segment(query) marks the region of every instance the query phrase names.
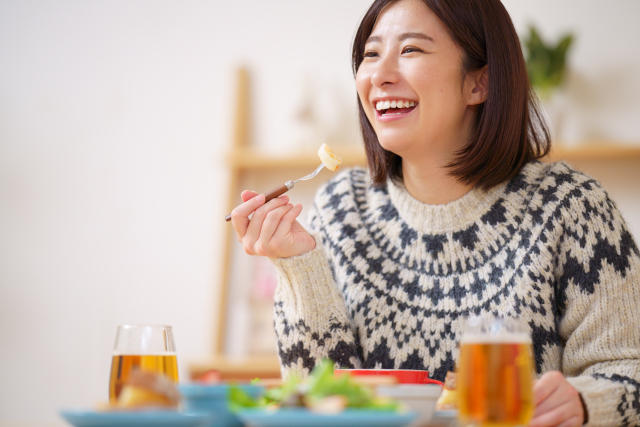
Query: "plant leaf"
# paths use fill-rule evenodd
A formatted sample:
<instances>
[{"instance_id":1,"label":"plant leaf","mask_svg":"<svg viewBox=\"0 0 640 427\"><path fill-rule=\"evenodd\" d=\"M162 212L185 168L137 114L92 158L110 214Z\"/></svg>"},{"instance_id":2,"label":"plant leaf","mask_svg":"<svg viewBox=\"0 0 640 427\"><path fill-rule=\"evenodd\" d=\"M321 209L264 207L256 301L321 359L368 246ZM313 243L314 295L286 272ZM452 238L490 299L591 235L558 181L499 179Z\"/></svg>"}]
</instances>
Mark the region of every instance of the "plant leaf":
<instances>
[{"instance_id":1,"label":"plant leaf","mask_svg":"<svg viewBox=\"0 0 640 427\"><path fill-rule=\"evenodd\" d=\"M556 45L548 45L543 41L535 27L532 24L529 28L529 35L527 39L523 40L523 44L526 46L527 54L526 60L527 70L531 84L542 94L550 94L552 90L563 82L566 72L566 58L573 41L573 34L566 34Z\"/></svg>"}]
</instances>

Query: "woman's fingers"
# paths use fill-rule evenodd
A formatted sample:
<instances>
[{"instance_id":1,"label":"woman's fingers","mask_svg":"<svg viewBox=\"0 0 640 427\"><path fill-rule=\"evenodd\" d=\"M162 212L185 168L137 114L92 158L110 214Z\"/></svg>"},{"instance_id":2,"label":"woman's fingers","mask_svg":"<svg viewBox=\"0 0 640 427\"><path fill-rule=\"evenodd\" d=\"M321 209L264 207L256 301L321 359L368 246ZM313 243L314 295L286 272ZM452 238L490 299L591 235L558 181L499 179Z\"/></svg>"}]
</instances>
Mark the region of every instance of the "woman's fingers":
<instances>
[{"instance_id":1,"label":"woman's fingers","mask_svg":"<svg viewBox=\"0 0 640 427\"><path fill-rule=\"evenodd\" d=\"M544 427L559 426L561 425L569 427L579 427L582 423L582 418L576 407L572 401L566 401L566 402L550 411L537 416L530 422L529 427Z\"/></svg>"},{"instance_id":2,"label":"woman's fingers","mask_svg":"<svg viewBox=\"0 0 640 427\"><path fill-rule=\"evenodd\" d=\"M563 387L558 387L546 400L536 407L534 414L534 418L551 412L571 401L571 397L566 395L567 390L563 390Z\"/></svg>"},{"instance_id":3,"label":"woman's fingers","mask_svg":"<svg viewBox=\"0 0 640 427\"><path fill-rule=\"evenodd\" d=\"M231 218L232 224L240 241L246 233L249 225L249 215L265 203L265 199L264 195L258 195L249 199L248 199L242 204L236 207L231 213ZM242 197L243 195L248 192L243 192Z\"/></svg>"},{"instance_id":4,"label":"woman's fingers","mask_svg":"<svg viewBox=\"0 0 640 427\"><path fill-rule=\"evenodd\" d=\"M289 232L293 224L302 211L302 204L298 203L290 210L283 216L280 222L282 226L276 231L276 235L280 236Z\"/></svg>"},{"instance_id":5,"label":"woman's fingers","mask_svg":"<svg viewBox=\"0 0 640 427\"><path fill-rule=\"evenodd\" d=\"M583 418L578 415L576 415L562 422L558 427L579 427L579 426L583 425Z\"/></svg>"},{"instance_id":6,"label":"woman's fingers","mask_svg":"<svg viewBox=\"0 0 640 427\"><path fill-rule=\"evenodd\" d=\"M561 372L557 371L552 371L544 374L534 385L534 392L536 407L533 418L529 425L531 427L561 426L566 427L578 426L582 424L583 416L583 406L577 390L569 383Z\"/></svg>"},{"instance_id":7,"label":"woman's fingers","mask_svg":"<svg viewBox=\"0 0 640 427\"><path fill-rule=\"evenodd\" d=\"M271 237L270 247L273 252L285 257L292 256L286 249L293 249L296 254L295 243L295 239L292 235L293 228L293 224L300 213L302 209L302 205L298 203L285 213L280 220L277 228Z\"/></svg>"},{"instance_id":8,"label":"woman's fingers","mask_svg":"<svg viewBox=\"0 0 640 427\"><path fill-rule=\"evenodd\" d=\"M246 202L259 194L253 191L246 190L241 193L241 197L244 203L245 202Z\"/></svg>"},{"instance_id":9,"label":"woman's fingers","mask_svg":"<svg viewBox=\"0 0 640 427\"><path fill-rule=\"evenodd\" d=\"M537 405L534 413L534 417L538 416L539 414L543 414L550 411L566 402L570 398L564 395L564 391L562 387L556 387L553 391L545 400L541 402Z\"/></svg>"},{"instance_id":10,"label":"woman's fingers","mask_svg":"<svg viewBox=\"0 0 640 427\"><path fill-rule=\"evenodd\" d=\"M265 216L271 211L281 206L286 204L289 200L288 196L285 195L277 197L264 204L254 211L245 233L241 238L241 242L243 243L245 250L248 254L255 254L255 250L254 246L261 234ZM254 198L264 197L264 195L259 195ZM251 203L250 201L245 204Z\"/></svg>"},{"instance_id":11,"label":"woman's fingers","mask_svg":"<svg viewBox=\"0 0 640 427\"><path fill-rule=\"evenodd\" d=\"M292 204L288 203L270 211L266 215L260 233L260 235L254 246L254 250L257 255L272 256L276 255L277 251L272 250L277 248L272 248L272 240L276 231L282 227L281 219L293 208Z\"/></svg>"},{"instance_id":12,"label":"woman's fingers","mask_svg":"<svg viewBox=\"0 0 640 427\"><path fill-rule=\"evenodd\" d=\"M302 210L302 205L298 204L284 215L272 239L271 248L282 257L289 257L302 254L312 250L316 247L316 241L296 219L300 214Z\"/></svg>"},{"instance_id":13,"label":"woman's fingers","mask_svg":"<svg viewBox=\"0 0 640 427\"><path fill-rule=\"evenodd\" d=\"M566 378L558 370L544 374L539 381L545 393L544 399L540 400L537 397L543 394L537 383L533 390L536 396L536 409L533 417L552 411L554 408L558 407L568 401L579 400L578 393L566 380Z\"/></svg>"},{"instance_id":14,"label":"woman's fingers","mask_svg":"<svg viewBox=\"0 0 640 427\"><path fill-rule=\"evenodd\" d=\"M242 191L241 196L244 203L232 211L231 218L239 242L243 244L246 253L252 255L259 255L271 257L288 257L301 254L315 247L315 241L296 220L302 210L302 204L293 205L288 203L289 199L286 194L264 203L264 195L251 191Z\"/></svg>"},{"instance_id":15,"label":"woman's fingers","mask_svg":"<svg viewBox=\"0 0 640 427\"><path fill-rule=\"evenodd\" d=\"M564 378L561 372L557 371L550 371L543 374L541 378L536 381L534 385L533 390L536 407L537 407L549 397L553 393L560 383Z\"/></svg>"}]
</instances>

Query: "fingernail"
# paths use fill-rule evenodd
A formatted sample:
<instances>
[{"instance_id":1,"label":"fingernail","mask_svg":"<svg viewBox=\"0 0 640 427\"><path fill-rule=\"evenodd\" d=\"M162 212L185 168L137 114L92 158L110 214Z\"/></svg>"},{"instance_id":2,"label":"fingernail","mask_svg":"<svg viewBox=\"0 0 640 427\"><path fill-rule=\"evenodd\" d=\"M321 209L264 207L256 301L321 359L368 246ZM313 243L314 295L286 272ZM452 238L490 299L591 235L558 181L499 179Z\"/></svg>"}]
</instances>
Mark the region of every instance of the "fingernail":
<instances>
[{"instance_id":1,"label":"fingernail","mask_svg":"<svg viewBox=\"0 0 640 427\"><path fill-rule=\"evenodd\" d=\"M291 208L294 206L290 203L288 203L287 206Z\"/></svg>"},{"instance_id":2,"label":"fingernail","mask_svg":"<svg viewBox=\"0 0 640 427\"><path fill-rule=\"evenodd\" d=\"M263 203L265 200L265 195L263 194L259 194L261 195L256 196L256 201L259 203Z\"/></svg>"}]
</instances>

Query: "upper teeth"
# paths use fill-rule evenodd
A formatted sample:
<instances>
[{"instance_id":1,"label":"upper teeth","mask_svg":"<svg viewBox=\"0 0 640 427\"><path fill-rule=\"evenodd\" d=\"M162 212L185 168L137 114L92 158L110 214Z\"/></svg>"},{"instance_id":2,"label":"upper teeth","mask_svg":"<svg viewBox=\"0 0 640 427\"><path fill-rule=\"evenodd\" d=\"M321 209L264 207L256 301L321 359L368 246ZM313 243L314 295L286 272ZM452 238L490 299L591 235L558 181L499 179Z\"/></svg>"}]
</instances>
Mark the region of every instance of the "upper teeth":
<instances>
[{"instance_id":1,"label":"upper teeth","mask_svg":"<svg viewBox=\"0 0 640 427\"><path fill-rule=\"evenodd\" d=\"M376 109L379 110L393 108L403 108L414 107L416 102L412 101L392 100L394 101L378 101L376 104Z\"/></svg>"}]
</instances>

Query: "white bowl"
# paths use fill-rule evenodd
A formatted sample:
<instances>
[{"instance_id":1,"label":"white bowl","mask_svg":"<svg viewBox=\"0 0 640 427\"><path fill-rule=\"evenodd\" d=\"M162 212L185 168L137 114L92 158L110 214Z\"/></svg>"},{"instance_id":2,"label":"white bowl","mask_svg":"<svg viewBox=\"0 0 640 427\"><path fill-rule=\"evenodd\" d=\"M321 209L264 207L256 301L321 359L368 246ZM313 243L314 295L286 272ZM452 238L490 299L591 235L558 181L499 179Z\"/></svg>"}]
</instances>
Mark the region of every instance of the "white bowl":
<instances>
[{"instance_id":1,"label":"white bowl","mask_svg":"<svg viewBox=\"0 0 640 427\"><path fill-rule=\"evenodd\" d=\"M410 411L418 413L418 418L410 425L422 425L428 423L432 418L434 414L436 402L441 393L442 389L439 385L433 384L402 384L391 386L380 386L375 389L378 396L392 398L406 405Z\"/></svg>"}]
</instances>

